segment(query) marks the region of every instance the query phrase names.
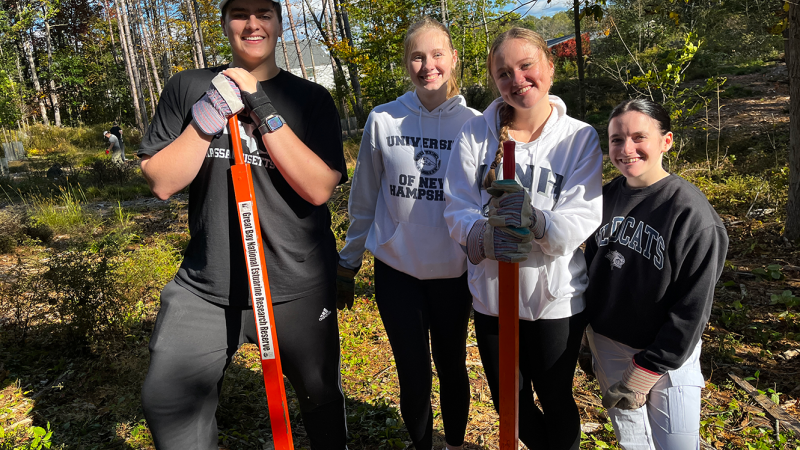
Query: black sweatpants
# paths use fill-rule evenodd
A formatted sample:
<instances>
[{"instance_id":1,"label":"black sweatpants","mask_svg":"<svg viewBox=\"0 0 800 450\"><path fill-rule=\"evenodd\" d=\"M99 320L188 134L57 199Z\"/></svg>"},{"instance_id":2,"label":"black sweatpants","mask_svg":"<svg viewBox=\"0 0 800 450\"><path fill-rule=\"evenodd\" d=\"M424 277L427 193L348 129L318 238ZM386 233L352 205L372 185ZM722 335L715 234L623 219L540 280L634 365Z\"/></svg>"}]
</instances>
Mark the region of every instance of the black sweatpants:
<instances>
[{"instance_id":1,"label":"black sweatpants","mask_svg":"<svg viewBox=\"0 0 800 450\"><path fill-rule=\"evenodd\" d=\"M216 450L218 446L218 433L215 415L225 371L239 347L245 342L257 343L257 335L252 311L226 307L208 302L172 281L161 292L161 306L150 343L150 367L142 389L143 410L158 450ZM335 297L332 292L273 305L282 369L297 394L306 431L315 450L341 450L346 448L346 423L344 397L341 389L339 365L339 339Z\"/></svg>"},{"instance_id":2,"label":"black sweatpants","mask_svg":"<svg viewBox=\"0 0 800 450\"><path fill-rule=\"evenodd\" d=\"M520 440L530 449L566 450L578 450L580 442L580 417L572 392L573 380L581 338L586 325L582 313L568 318L530 321L519 320L519 358L520 380L518 429ZM499 412L499 336L498 317L481 314L476 311L474 315L476 334L479 350L495 408ZM533 395L535 389L541 403L541 410L535 404Z\"/></svg>"},{"instance_id":3,"label":"black sweatpants","mask_svg":"<svg viewBox=\"0 0 800 450\"><path fill-rule=\"evenodd\" d=\"M400 410L416 450L430 450L432 446L432 432L433 416L431 402L432 377L431 358L432 354L440 383L441 414L445 430L445 438L448 444L458 446L463 444L468 420L470 393L469 381L466 369L466 347L467 327L472 301L465 272L460 278L421 280L396 270L376 259L375 270L376 302L394 354L400 386Z\"/></svg>"}]
</instances>

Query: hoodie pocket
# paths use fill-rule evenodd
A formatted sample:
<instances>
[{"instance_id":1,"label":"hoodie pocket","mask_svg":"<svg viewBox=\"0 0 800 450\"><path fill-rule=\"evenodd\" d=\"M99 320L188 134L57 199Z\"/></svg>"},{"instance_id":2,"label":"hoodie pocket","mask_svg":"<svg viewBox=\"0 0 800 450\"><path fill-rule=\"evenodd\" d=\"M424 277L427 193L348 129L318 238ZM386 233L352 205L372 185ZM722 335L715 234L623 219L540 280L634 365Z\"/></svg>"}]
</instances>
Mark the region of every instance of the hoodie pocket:
<instances>
[{"instance_id":1,"label":"hoodie pocket","mask_svg":"<svg viewBox=\"0 0 800 450\"><path fill-rule=\"evenodd\" d=\"M570 257L563 256L561 257L553 258L547 255L542 255L546 259L552 259L549 263L543 264L544 269L540 274L540 281L545 288L544 291L547 299L551 301L558 298L568 297L572 297L583 292L588 283L588 279L586 267L582 252L577 251Z\"/></svg>"},{"instance_id":2,"label":"hoodie pocket","mask_svg":"<svg viewBox=\"0 0 800 450\"><path fill-rule=\"evenodd\" d=\"M378 246L373 252L377 258L396 269L421 279L454 278L461 276L466 269L466 256L458 243L450 237L447 228L429 226L405 222L399 222L392 235L382 242L379 235Z\"/></svg>"}]
</instances>

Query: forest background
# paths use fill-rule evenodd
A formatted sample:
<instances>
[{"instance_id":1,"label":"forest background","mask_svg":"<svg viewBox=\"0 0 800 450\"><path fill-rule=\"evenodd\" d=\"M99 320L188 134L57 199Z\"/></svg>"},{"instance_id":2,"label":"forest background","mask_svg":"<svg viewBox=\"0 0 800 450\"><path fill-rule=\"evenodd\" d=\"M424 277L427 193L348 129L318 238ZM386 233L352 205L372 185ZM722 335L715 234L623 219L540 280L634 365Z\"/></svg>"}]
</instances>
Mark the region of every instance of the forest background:
<instances>
[{"instance_id":1,"label":"forest background","mask_svg":"<svg viewBox=\"0 0 800 450\"><path fill-rule=\"evenodd\" d=\"M604 149L608 113L621 99L646 96L669 107L677 142L665 161L668 169L699 185L723 219L732 239L725 270L716 290L711 322L704 335L703 372L706 378L701 427L704 449L798 449L800 382L800 261L791 230L793 162L790 119L800 99L790 93L789 30L797 30L797 4L786 0L593 0L568 2L565 10L542 18L529 14L546 4L542 1L472 0L284 0L284 36L276 58L286 62L313 42L323 45L325 57L297 69L298 75L312 77L324 64L333 67L335 84L330 88L343 118L353 118L358 126L346 131L345 150L351 174L358 151L359 131L372 107L392 100L412 87L402 65L402 40L407 26L425 13L447 23L460 57L458 79L469 105L481 110L496 96L484 68L492 37L513 26L529 27L547 38L582 35L554 47L557 77L551 92L565 100L569 113L596 126ZM52 448L77 449L153 449L138 393L147 367L147 345L159 304L158 292L174 274L188 240L186 192L162 202L152 197L136 164L111 165L101 133L117 121L123 127L128 158L132 158L168 78L181 70L226 64L231 54L219 26L217 0L2 0L0 7L0 127L9 171L0 173L0 450ZM343 382L347 398L351 449L402 449L410 443L398 411L398 386L390 348L374 303L372 260L369 254L357 280L357 308L340 313ZM244 346L229 369L218 414L221 449L270 448L270 430L258 359L252 346ZM497 449L497 422L470 326L468 362L473 397L466 449ZM583 428L582 448L617 448L596 381L576 368L575 395L581 409ZM349 190L347 183L330 200L335 235L342 246L347 226L346 206ZM293 391L288 388L297 448L308 448ZM22 142L25 158L11 158L11 142ZM443 446L441 419L435 416L436 444ZM617 171L606 161L603 179L610 180Z\"/></svg>"}]
</instances>

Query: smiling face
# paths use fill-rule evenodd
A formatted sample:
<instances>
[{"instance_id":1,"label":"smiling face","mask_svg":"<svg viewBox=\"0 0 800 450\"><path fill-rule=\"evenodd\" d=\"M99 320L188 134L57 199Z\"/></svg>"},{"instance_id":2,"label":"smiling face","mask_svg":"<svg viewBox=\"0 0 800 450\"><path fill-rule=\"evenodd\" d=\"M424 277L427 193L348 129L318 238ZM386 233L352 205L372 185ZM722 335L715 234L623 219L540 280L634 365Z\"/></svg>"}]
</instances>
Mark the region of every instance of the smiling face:
<instances>
[{"instance_id":1,"label":"smiling face","mask_svg":"<svg viewBox=\"0 0 800 450\"><path fill-rule=\"evenodd\" d=\"M273 2L269 0L231 0L226 7L226 12L221 21L223 33L229 40L233 56L233 64L251 71L270 61L274 64L274 53L278 38L282 33L282 28Z\"/></svg>"},{"instance_id":2,"label":"smiling face","mask_svg":"<svg viewBox=\"0 0 800 450\"><path fill-rule=\"evenodd\" d=\"M457 55L450 47L448 37L442 32L435 29L429 29L417 33L409 47L406 59L406 68L413 83L417 89L417 93L424 105L428 99L437 106L446 100L447 90L447 85L457 60Z\"/></svg>"},{"instance_id":3,"label":"smiling face","mask_svg":"<svg viewBox=\"0 0 800 450\"><path fill-rule=\"evenodd\" d=\"M547 94L552 84L552 79L554 72L554 66L541 51L539 48L523 39L509 39L501 44L494 53L490 61L490 73L504 101L517 110L528 110L529 112L549 110L549 103Z\"/></svg>"},{"instance_id":4,"label":"smiling face","mask_svg":"<svg viewBox=\"0 0 800 450\"><path fill-rule=\"evenodd\" d=\"M638 188L649 186L669 175L662 167L662 157L671 147L673 140L673 136L671 132L663 134L656 120L647 115L637 111L628 111L612 119L609 123L609 155L612 162L626 178L628 186Z\"/></svg>"}]
</instances>

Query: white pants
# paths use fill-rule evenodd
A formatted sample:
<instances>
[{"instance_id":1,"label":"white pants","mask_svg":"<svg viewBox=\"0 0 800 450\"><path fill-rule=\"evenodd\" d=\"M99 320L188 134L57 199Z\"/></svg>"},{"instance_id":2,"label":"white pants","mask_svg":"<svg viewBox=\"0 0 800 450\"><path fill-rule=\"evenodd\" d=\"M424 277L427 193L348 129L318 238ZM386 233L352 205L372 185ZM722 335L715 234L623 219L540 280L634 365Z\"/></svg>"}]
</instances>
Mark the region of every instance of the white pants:
<instances>
[{"instance_id":1,"label":"white pants","mask_svg":"<svg viewBox=\"0 0 800 450\"><path fill-rule=\"evenodd\" d=\"M625 410L611 407L608 411L618 443L623 450L699 450L699 438L701 399L701 390L705 384L700 368L699 358L701 351L702 341L700 341L688 359L679 369L667 372L652 388L645 405L635 410ZM633 356L641 351L592 332L591 326L586 330L593 357L593 367L603 394L613 384L620 381Z\"/></svg>"}]
</instances>

